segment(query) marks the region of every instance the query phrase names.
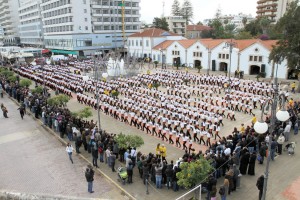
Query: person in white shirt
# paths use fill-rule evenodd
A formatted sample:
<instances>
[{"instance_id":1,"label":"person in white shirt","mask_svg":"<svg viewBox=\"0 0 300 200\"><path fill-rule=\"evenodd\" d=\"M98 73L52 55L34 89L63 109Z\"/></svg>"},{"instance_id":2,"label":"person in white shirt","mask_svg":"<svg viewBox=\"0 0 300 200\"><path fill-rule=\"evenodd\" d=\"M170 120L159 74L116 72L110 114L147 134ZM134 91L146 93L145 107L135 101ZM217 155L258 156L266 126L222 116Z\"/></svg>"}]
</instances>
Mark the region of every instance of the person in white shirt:
<instances>
[{"instance_id":1,"label":"person in white shirt","mask_svg":"<svg viewBox=\"0 0 300 200\"><path fill-rule=\"evenodd\" d=\"M72 154L74 150L71 144L69 143L67 143L66 152L68 153L69 157L69 158L73 165Z\"/></svg>"}]
</instances>

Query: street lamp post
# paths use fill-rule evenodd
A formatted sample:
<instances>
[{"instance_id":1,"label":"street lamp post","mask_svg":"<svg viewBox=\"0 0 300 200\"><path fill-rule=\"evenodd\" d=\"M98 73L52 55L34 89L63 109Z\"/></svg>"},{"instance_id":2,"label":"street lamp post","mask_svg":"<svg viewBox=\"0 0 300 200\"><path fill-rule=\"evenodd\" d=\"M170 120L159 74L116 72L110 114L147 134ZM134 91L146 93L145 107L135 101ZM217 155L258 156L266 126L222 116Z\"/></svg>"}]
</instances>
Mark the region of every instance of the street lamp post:
<instances>
[{"instance_id":1,"label":"street lamp post","mask_svg":"<svg viewBox=\"0 0 300 200\"><path fill-rule=\"evenodd\" d=\"M231 41L230 42L226 42L225 44L225 48L229 48L229 68L228 72L229 80L229 87L231 86L231 82L230 78L231 72L231 62L232 52L233 48L237 45L236 44L231 38Z\"/></svg>"},{"instance_id":2,"label":"street lamp post","mask_svg":"<svg viewBox=\"0 0 300 200\"><path fill-rule=\"evenodd\" d=\"M161 57L162 69L164 69L164 62L163 55L163 51L160 47L159 49L160 53L161 53Z\"/></svg>"},{"instance_id":3,"label":"street lamp post","mask_svg":"<svg viewBox=\"0 0 300 200\"><path fill-rule=\"evenodd\" d=\"M254 129L257 133L262 134L266 133L269 128L269 133L270 133L269 137L268 152L269 150L267 161L264 178L263 192L262 196L262 200L266 200L267 187L267 183L269 175L269 167L271 156L271 146L274 128L276 120L276 118L280 121L282 122L287 121L290 117L289 113L285 109L285 96L286 95L282 94L279 95L279 91L277 77L278 66L279 60L277 63L277 67L275 81L274 86L275 84L274 93L274 99L270 99L263 104L263 109L262 111L260 120L255 123L254 125ZM265 122L263 121L263 117L266 105L268 109L268 106L271 105L271 115L270 126ZM277 105L280 97L282 101L280 110L276 113Z\"/></svg>"},{"instance_id":4,"label":"street lamp post","mask_svg":"<svg viewBox=\"0 0 300 200\"><path fill-rule=\"evenodd\" d=\"M97 104L97 108L98 122L99 132L101 129L101 123L99 104L100 104L99 91L98 83L99 79L99 73L98 69L99 70L97 65L96 64L96 60L94 57L94 77L96 84L95 89ZM103 72L102 77L107 78L108 76L108 74Z\"/></svg>"},{"instance_id":5,"label":"street lamp post","mask_svg":"<svg viewBox=\"0 0 300 200\"><path fill-rule=\"evenodd\" d=\"M207 75L209 75L210 68L211 64L211 51L209 47L206 48L208 52L208 62Z\"/></svg>"}]
</instances>

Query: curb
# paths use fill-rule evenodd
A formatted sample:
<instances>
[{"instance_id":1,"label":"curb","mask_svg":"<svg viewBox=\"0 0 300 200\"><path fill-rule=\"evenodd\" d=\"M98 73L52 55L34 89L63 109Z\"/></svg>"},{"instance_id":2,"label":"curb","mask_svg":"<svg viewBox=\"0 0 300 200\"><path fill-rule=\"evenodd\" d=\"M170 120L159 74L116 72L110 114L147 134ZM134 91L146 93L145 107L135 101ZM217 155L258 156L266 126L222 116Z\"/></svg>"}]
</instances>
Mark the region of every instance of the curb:
<instances>
[{"instance_id":1,"label":"curb","mask_svg":"<svg viewBox=\"0 0 300 200\"><path fill-rule=\"evenodd\" d=\"M107 175L101 170L97 168L95 170L97 171L112 183L119 189L124 193L124 197L129 200L136 200L136 198L134 197L128 192L124 189L116 182ZM57 139L63 144L61 145L67 145L67 142L63 139L58 136L54 131L47 126L44 126L40 119L36 119L32 114L31 111L26 110L26 114L27 114L30 116L41 125L42 125L43 128ZM75 154L80 157L88 163L92 165L92 162L90 161L85 157L81 154ZM9 96L7 97L19 106L20 104L13 98Z\"/></svg>"}]
</instances>

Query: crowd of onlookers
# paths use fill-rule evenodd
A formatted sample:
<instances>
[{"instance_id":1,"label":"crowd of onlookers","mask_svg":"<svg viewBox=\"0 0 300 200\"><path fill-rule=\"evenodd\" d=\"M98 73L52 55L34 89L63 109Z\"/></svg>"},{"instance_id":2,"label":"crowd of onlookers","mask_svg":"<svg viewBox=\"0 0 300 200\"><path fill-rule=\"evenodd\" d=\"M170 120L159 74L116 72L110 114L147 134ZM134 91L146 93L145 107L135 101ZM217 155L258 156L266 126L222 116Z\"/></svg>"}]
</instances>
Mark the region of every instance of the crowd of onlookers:
<instances>
[{"instance_id":1,"label":"crowd of onlookers","mask_svg":"<svg viewBox=\"0 0 300 200\"><path fill-rule=\"evenodd\" d=\"M127 171L128 183L133 183L133 172L137 171L144 184L154 182L157 188L161 188L165 184L167 189L179 190L178 180L176 173L180 171L180 163L185 162L192 162L201 156L210 161L211 165L215 169L203 183L208 199L213 199L219 194L224 199L238 188L240 175L255 175L255 166L258 159L258 164L263 164L264 160L268 153L272 154L270 159L274 160L275 154L281 154L284 142L288 142L288 136L292 129L296 135L298 132L298 121L297 114L300 108L300 102L289 102L289 112L291 117L289 121L282 123L276 122L276 126L273 133L268 133L261 135L255 133L253 125L236 127L228 137L224 137L211 145L209 149L204 152L185 151L182 157L177 160L167 160L167 153L166 148L163 144L157 146L154 153L144 154L137 151L134 147L126 149L120 148L115 140L116 134L107 133L105 130L99 130L96 124L93 120L89 121L74 117L70 111L66 107L54 106L50 106L47 102L48 95L40 94L36 93L32 94L28 88L23 88L19 86L19 79L15 82L9 82L4 77L0 77L2 89L11 97L15 99L25 108L33 112L36 118L41 118L44 125L49 127L59 134L61 138L68 137L69 141L74 141L76 152L86 151L92 155L94 167L98 167L98 161L107 163L113 172L117 171L116 166L117 160L124 163ZM217 189L217 179L224 176L224 183L221 187ZM265 122L270 123L270 119L268 117ZM268 149L268 143L271 143L271 149ZM269 139L271 134L273 135L271 142Z\"/></svg>"}]
</instances>

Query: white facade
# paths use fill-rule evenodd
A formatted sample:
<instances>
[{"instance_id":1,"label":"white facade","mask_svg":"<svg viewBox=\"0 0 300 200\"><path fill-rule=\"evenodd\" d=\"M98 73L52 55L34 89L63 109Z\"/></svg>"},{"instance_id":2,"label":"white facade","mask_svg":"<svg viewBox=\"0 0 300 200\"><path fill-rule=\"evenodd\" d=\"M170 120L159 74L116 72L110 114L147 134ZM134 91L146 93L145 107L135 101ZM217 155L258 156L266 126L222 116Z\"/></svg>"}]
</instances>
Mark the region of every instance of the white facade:
<instances>
[{"instance_id":1,"label":"white facade","mask_svg":"<svg viewBox=\"0 0 300 200\"><path fill-rule=\"evenodd\" d=\"M267 77L274 77L277 64L269 63L269 56L272 46L276 44L276 41L262 41L257 39L249 40L233 40L234 45L230 54L230 49L227 44L229 40L215 40L211 39L189 40L166 40L156 45L151 49L150 45L145 48L143 52L145 54L150 53L150 57L155 61L166 64L170 66L178 63L180 57L180 65L184 65L190 67L202 65L203 69L209 69L213 71L222 71L226 72L230 71L232 75L237 70L242 71L247 75L255 75L265 71ZM285 59L282 63L278 64L277 78L287 78L288 72L287 63ZM151 41L151 37L146 38L129 38L135 44L140 45L139 41L144 41L148 40ZM133 47L129 49L130 55L138 55L138 57L143 55L136 52L137 48Z\"/></svg>"},{"instance_id":2,"label":"white facade","mask_svg":"<svg viewBox=\"0 0 300 200\"><path fill-rule=\"evenodd\" d=\"M170 31L184 36L185 35L186 27L186 20L181 16L169 16L167 17L166 18L167 22L169 26L169 29Z\"/></svg>"},{"instance_id":3,"label":"white facade","mask_svg":"<svg viewBox=\"0 0 300 200\"><path fill-rule=\"evenodd\" d=\"M40 47L43 47L44 43L43 32L43 28L40 5L41 1L42 0L24 0L20 2L19 14L20 24L18 28L19 30L20 40L21 44L28 45L32 45Z\"/></svg>"},{"instance_id":4,"label":"white facade","mask_svg":"<svg viewBox=\"0 0 300 200\"><path fill-rule=\"evenodd\" d=\"M255 43L247 48L240 52L240 71L244 71L246 75L247 74L254 74L250 72L252 71L250 70L254 70L259 68L261 70L262 66L265 65L266 78L267 77L271 77L272 73L273 65L273 62L269 63L269 58L270 50L268 49L263 45L259 43ZM277 74L278 78L287 78L287 63L285 59L281 64L278 65L278 71ZM277 63L273 66L276 67Z\"/></svg>"},{"instance_id":5,"label":"white facade","mask_svg":"<svg viewBox=\"0 0 300 200\"><path fill-rule=\"evenodd\" d=\"M19 37L17 26L18 28L19 22L18 11L19 5L19 1L17 0L1 0L0 3L0 25L2 26L4 33L4 43L7 44L19 44L19 40L18 35Z\"/></svg>"},{"instance_id":6,"label":"white facade","mask_svg":"<svg viewBox=\"0 0 300 200\"><path fill-rule=\"evenodd\" d=\"M184 38L181 36L171 36L151 37L133 37L129 36L127 42L127 47L129 55L135 57L141 58L146 57L150 57L151 59L159 61L161 58L160 53L155 52L154 47L163 42L167 40L173 40L171 41L180 40ZM164 49L163 45L161 49Z\"/></svg>"},{"instance_id":7,"label":"white facade","mask_svg":"<svg viewBox=\"0 0 300 200\"><path fill-rule=\"evenodd\" d=\"M41 3L43 22L44 26L45 44L47 48L53 48L63 50L69 50L80 51L88 55L93 53L98 49L113 49L124 47L124 42L123 35L127 36L138 31L140 27L140 0L129 0L124 2L124 24L123 22L121 1L109 0L55 0L42 0L42 5ZM125 30L123 34L123 23Z\"/></svg>"}]
</instances>

